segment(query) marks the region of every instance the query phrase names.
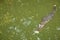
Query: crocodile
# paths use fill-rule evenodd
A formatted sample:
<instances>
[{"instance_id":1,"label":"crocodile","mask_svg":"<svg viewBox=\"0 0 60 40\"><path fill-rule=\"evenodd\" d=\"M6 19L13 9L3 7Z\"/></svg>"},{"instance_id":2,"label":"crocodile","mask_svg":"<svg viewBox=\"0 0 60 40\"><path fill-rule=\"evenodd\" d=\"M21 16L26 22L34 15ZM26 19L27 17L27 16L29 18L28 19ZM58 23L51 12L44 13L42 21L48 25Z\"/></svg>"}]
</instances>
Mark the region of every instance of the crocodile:
<instances>
[{"instance_id":1,"label":"crocodile","mask_svg":"<svg viewBox=\"0 0 60 40\"><path fill-rule=\"evenodd\" d=\"M40 33L39 32L46 24L47 23L51 20L52 20L53 17L56 12L56 5L53 5L53 8L51 12L46 16L42 18L41 22L36 30L37 31L33 31L36 33Z\"/></svg>"}]
</instances>

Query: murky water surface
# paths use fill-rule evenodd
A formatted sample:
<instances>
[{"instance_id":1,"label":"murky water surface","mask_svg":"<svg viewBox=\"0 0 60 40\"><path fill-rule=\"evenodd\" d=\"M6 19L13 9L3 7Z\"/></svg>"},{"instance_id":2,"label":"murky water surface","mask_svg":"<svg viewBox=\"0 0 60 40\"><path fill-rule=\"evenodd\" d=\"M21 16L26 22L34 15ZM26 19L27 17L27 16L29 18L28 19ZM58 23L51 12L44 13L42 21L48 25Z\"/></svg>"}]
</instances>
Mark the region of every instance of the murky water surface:
<instances>
[{"instance_id":1,"label":"murky water surface","mask_svg":"<svg viewBox=\"0 0 60 40\"><path fill-rule=\"evenodd\" d=\"M60 40L60 1L58 0L0 0L0 40ZM50 13L52 9L52 7L55 3L57 6L57 13L56 11L55 15L51 21L47 23L44 27L40 32L39 34L34 34L34 32L33 32L38 26L41 21L42 18Z\"/></svg>"}]
</instances>

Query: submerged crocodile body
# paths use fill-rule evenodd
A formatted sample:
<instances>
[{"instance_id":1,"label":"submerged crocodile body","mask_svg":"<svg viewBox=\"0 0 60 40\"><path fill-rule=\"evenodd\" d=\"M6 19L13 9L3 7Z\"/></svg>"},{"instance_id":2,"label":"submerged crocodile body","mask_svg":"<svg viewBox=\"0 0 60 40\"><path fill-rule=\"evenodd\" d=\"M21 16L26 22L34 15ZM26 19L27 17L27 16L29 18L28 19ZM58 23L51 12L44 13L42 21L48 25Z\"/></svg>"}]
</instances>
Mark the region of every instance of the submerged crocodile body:
<instances>
[{"instance_id":1,"label":"submerged crocodile body","mask_svg":"<svg viewBox=\"0 0 60 40\"><path fill-rule=\"evenodd\" d=\"M35 32L39 33L37 32L40 31L45 25L47 23L52 19L56 11L56 5L53 5L53 9L52 10L47 16L43 17L43 19L42 19L40 24L39 25L39 26Z\"/></svg>"}]
</instances>

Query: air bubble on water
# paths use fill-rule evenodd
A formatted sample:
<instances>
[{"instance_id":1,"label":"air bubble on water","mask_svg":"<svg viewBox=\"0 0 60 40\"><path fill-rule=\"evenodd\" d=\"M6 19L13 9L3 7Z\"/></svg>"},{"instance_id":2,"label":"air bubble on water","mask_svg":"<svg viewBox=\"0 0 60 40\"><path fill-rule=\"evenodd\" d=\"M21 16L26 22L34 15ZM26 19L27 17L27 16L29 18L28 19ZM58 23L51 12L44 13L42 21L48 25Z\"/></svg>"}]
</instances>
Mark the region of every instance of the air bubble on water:
<instances>
[{"instance_id":1,"label":"air bubble on water","mask_svg":"<svg viewBox=\"0 0 60 40\"><path fill-rule=\"evenodd\" d=\"M13 28L16 30L17 30L17 27Z\"/></svg>"},{"instance_id":2,"label":"air bubble on water","mask_svg":"<svg viewBox=\"0 0 60 40\"><path fill-rule=\"evenodd\" d=\"M12 29L17 30L17 27L15 26L10 26L9 29Z\"/></svg>"},{"instance_id":3,"label":"air bubble on water","mask_svg":"<svg viewBox=\"0 0 60 40\"><path fill-rule=\"evenodd\" d=\"M38 36L37 39L37 40L41 40Z\"/></svg>"},{"instance_id":4,"label":"air bubble on water","mask_svg":"<svg viewBox=\"0 0 60 40\"><path fill-rule=\"evenodd\" d=\"M12 21L15 21L16 19L17 18L12 18Z\"/></svg>"},{"instance_id":5,"label":"air bubble on water","mask_svg":"<svg viewBox=\"0 0 60 40\"><path fill-rule=\"evenodd\" d=\"M58 27L57 30L60 30L60 27Z\"/></svg>"}]
</instances>

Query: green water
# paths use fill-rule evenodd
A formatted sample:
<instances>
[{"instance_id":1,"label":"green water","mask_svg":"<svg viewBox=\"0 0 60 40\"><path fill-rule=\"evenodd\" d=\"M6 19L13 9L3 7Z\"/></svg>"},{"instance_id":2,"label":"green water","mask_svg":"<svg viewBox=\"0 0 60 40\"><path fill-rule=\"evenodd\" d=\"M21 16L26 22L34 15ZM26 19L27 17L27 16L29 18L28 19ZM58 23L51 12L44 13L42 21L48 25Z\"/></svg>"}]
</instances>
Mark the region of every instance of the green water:
<instances>
[{"instance_id":1,"label":"green water","mask_svg":"<svg viewBox=\"0 0 60 40\"><path fill-rule=\"evenodd\" d=\"M0 0L0 40L60 40L60 1L58 0ZM39 34L33 34L33 32L36 28L37 26L38 28L38 25L41 21L42 18L51 12L52 8L52 7L55 3L57 6L57 10L54 17L53 18L50 22L48 22L40 32Z\"/></svg>"}]
</instances>

